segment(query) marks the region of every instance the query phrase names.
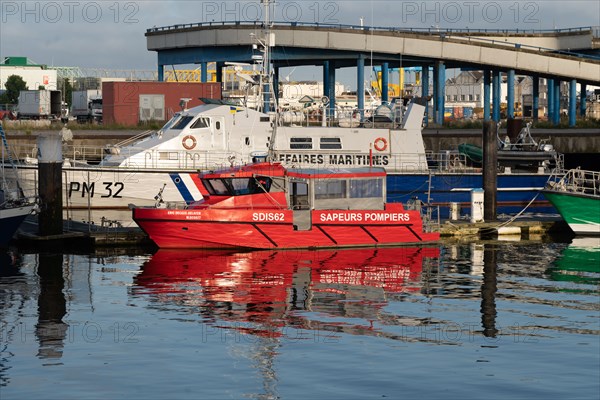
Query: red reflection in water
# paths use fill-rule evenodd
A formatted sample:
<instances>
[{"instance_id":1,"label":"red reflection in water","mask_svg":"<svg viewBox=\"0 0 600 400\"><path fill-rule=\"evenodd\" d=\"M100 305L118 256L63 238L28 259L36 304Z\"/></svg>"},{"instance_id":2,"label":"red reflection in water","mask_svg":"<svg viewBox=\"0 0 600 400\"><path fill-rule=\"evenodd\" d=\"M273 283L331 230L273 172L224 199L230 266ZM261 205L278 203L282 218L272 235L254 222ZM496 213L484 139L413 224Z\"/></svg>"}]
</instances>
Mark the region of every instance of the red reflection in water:
<instances>
[{"instance_id":1,"label":"red reflection in water","mask_svg":"<svg viewBox=\"0 0 600 400\"><path fill-rule=\"evenodd\" d=\"M142 273L136 277L134 293L151 295L162 301L188 306L198 306L200 313L210 320L218 320L260 323L262 328L236 327L238 331L260 336L278 336L277 329L286 325L303 328L308 321L295 315L295 311L314 311L336 316L365 318L369 321L386 302L384 293L409 293L419 291L424 258L439 259L439 248L423 247L400 247L372 249L269 251L241 252L189 250L159 250L143 267Z\"/></svg>"}]
</instances>

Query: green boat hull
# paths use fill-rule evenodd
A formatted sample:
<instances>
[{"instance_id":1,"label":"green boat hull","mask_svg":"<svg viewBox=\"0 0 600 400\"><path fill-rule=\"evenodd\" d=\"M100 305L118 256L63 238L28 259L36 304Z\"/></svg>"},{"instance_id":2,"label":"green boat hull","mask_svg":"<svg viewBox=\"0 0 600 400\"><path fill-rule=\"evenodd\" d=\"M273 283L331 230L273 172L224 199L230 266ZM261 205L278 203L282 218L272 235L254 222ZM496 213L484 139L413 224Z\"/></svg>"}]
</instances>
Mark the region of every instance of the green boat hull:
<instances>
[{"instance_id":1,"label":"green boat hull","mask_svg":"<svg viewBox=\"0 0 600 400\"><path fill-rule=\"evenodd\" d=\"M589 234L600 235L600 197L578 193L565 192L561 192L550 190L544 190L543 193L545 197L558 211L562 217L576 234Z\"/></svg>"}]
</instances>

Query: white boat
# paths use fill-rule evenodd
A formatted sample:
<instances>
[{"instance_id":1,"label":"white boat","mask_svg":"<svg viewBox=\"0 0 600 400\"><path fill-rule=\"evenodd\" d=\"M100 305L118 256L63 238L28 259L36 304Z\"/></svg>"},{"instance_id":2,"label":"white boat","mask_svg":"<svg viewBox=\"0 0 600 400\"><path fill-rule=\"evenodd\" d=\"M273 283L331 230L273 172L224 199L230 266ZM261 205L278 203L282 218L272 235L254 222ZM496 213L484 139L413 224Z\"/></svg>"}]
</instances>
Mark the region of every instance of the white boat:
<instances>
[{"instance_id":1,"label":"white boat","mask_svg":"<svg viewBox=\"0 0 600 400\"><path fill-rule=\"evenodd\" d=\"M89 210L96 217L91 219L98 223L100 216L108 215L105 210L127 210L128 204L151 205L160 200L167 202L197 201L202 198L197 179L197 172L244 164L265 159L267 155L289 167L299 166L321 168L336 168L378 166L394 171L427 173L429 169L421 132L424 107L415 101L409 105L401 120L395 121L392 128L358 127L283 125L275 114L266 114L252 109L213 102L176 113L162 129L126 146L106 148L106 155L98 166L66 159L63 165L64 205L69 208L71 216L79 210L82 219L86 219ZM37 164L33 162L19 167L19 178L26 192L33 194L37 185ZM128 216L114 218L124 223L131 222Z\"/></svg>"}]
</instances>

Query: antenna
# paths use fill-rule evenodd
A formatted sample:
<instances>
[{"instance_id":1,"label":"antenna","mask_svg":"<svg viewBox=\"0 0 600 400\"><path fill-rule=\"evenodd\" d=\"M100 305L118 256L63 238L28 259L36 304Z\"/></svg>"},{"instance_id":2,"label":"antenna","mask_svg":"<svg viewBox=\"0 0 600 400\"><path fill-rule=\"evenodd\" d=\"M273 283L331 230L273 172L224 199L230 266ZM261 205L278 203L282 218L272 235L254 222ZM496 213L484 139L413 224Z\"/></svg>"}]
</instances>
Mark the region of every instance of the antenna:
<instances>
[{"instance_id":1,"label":"antenna","mask_svg":"<svg viewBox=\"0 0 600 400\"><path fill-rule=\"evenodd\" d=\"M191 98L181 98L179 104L180 108L181 106L182 111L185 111L187 109L187 105L190 100L191 102Z\"/></svg>"}]
</instances>

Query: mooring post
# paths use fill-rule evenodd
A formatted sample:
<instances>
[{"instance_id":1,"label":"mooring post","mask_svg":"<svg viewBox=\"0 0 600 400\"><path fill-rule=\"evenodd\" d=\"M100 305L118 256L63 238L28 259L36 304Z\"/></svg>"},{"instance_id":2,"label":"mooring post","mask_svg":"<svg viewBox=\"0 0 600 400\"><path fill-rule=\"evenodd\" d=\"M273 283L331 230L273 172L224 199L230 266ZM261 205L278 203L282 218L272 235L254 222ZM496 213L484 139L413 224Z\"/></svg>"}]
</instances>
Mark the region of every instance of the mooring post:
<instances>
[{"instance_id":1,"label":"mooring post","mask_svg":"<svg viewBox=\"0 0 600 400\"><path fill-rule=\"evenodd\" d=\"M62 234L62 138L60 133L53 133L41 134L37 139L38 149L38 190L40 205L40 212L38 217L39 231L39 235L44 236L57 235Z\"/></svg>"},{"instance_id":2,"label":"mooring post","mask_svg":"<svg viewBox=\"0 0 600 400\"><path fill-rule=\"evenodd\" d=\"M497 195L497 124L492 121L486 121L483 126L483 178L484 200L484 221L496 221Z\"/></svg>"}]
</instances>

